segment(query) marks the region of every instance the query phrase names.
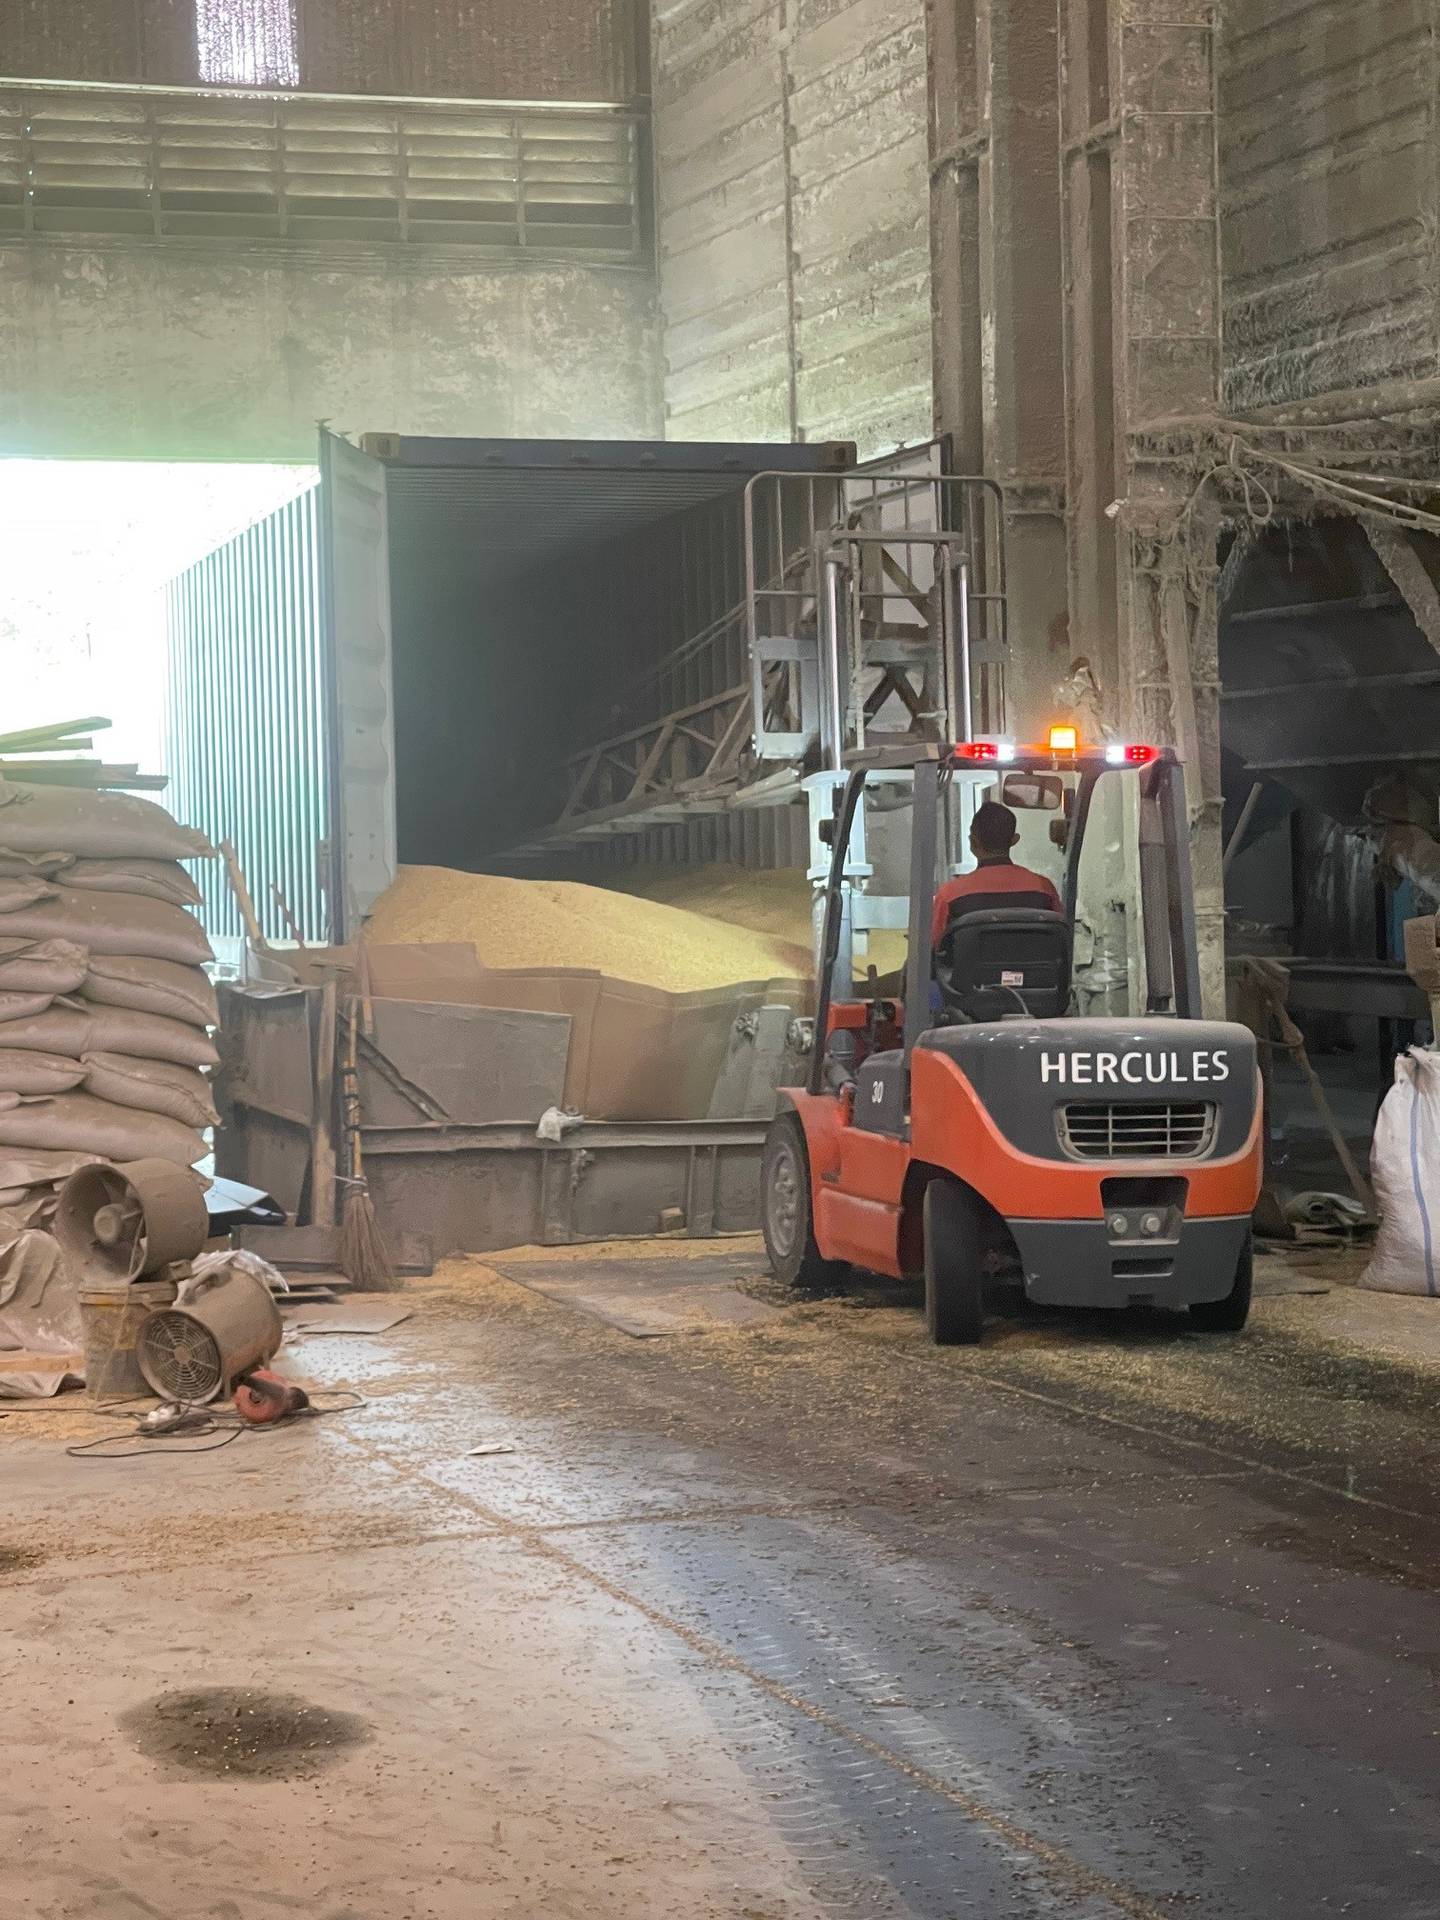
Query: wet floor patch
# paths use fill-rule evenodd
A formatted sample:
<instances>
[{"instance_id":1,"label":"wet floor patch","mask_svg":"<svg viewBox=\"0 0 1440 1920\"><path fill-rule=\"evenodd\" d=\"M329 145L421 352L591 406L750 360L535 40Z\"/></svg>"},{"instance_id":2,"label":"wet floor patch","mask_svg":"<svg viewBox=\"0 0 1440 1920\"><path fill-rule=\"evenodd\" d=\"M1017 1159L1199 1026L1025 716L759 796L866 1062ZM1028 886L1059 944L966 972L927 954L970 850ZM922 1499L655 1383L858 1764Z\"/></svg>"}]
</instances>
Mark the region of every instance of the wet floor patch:
<instances>
[{"instance_id":1,"label":"wet floor patch","mask_svg":"<svg viewBox=\"0 0 1440 1920\"><path fill-rule=\"evenodd\" d=\"M163 1693L120 1716L119 1724L142 1755L201 1777L282 1780L313 1777L370 1737L368 1723L358 1716L321 1707L296 1696L245 1688L211 1688Z\"/></svg>"},{"instance_id":2,"label":"wet floor patch","mask_svg":"<svg viewBox=\"0 0 1440 1920\"><path fill-rule=\"evenodd\" d=\"M1408 1561L1401 1553L1372 1549L1337 1526L1329 1527L1322 1534L1286 1524L1270 1524L1248 1529L1246 1537L1264 1547L1339 1574L1362 1574L1421 1592L1440 1591L1440 1570Z\"/></svg>"},{"instance_id":3,"label":"wet floor patch","mask_svg":"<svg viewBox=\"0 0 1440 1920\"><path fill-rule=\"evenodd\" d=\"M0 1576L12 1573L30 1570L42 1564L46 1558L45 1554L35 1549L7 1546L0 1544Z\"/></svg>"}]
</instances>

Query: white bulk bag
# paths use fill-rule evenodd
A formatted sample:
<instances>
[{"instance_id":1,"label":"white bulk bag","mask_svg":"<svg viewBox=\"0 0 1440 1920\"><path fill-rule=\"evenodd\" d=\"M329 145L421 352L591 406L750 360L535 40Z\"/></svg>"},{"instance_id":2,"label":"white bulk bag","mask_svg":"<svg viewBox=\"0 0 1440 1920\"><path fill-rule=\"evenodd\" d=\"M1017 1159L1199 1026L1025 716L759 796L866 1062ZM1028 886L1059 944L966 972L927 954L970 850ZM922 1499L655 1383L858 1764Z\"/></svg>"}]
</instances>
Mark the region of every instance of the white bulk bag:
<instances>
[{"instance_id":1,"label":"white bulk bag","mask_svg":"<svg viewBox=\"0 0 1440 1920\"><path fill-rule=\"evenodd\" d=\"M1371 1156L1372 1179L1382 1219L1370 1263L1359 1284L1376 1290L1440 1297L1440 1051L1414 1047L1395 1061L1394 1083L1384 1099L1377 1120Z\"/></svg>"}]
</instances>

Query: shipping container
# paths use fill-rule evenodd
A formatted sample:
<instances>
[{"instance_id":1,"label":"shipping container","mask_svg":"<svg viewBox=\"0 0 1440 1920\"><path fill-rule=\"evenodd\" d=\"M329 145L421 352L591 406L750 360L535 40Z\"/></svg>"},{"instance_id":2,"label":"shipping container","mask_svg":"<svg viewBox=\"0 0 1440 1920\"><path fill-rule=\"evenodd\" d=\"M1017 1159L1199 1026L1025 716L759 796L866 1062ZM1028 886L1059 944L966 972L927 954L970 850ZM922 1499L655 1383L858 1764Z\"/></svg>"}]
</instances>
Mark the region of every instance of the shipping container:
<instances>
[{"instance_id":1,"label":"shipping container","mask_svg":"<svg viewBox=\"0 0 1440 1920\"><path fill-rule=\"evenodd\" d=\"M201 561L170 586L167 762L176 814L235 846L268 934L345 941L403 863L483 869L541 833L566 807L567 762L594 742L723 693L748 673L744 633L725 624L746 594L746 484L763 472L821 476L853 470L855 450L845 442L808 445L420 439L372 434L358 446L323 434L318 487ZM709 841L670 829L669 855L744 852L734 836L760 833L759 816L709 823ZM208 929L221 937L241 931L221 877L206 875ZM795 809L796 834L771 826L768 865L803 856L804 813Z\"/></svg>"}]
</instances>

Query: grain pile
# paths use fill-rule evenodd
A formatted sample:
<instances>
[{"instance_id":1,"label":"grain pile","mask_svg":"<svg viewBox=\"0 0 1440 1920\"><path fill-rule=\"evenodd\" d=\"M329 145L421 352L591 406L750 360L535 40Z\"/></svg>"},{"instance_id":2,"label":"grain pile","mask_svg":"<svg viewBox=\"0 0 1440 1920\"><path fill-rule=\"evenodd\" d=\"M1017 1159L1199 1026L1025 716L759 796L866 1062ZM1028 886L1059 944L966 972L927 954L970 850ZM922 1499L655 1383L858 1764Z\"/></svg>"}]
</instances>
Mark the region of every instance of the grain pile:
<instances>
[{"instance_id":1,"label":"grain pile","mask_svg":"<svg viewBox=\"0 0 1440 1920\"><path fill-rule=\"evenodd\" d=\"M626 870L614 883L628 892L810 948L813 938L814 889L804 869L751 870L730 864L719 863L684 869L638 868ZM872 962L883 977L903 968L908 942L903 931L872 932L864 960L857 954L857 977L864 979L864 962Z\"/></svg>"},{"instance_id":2,"label":"grain pile","mask_svg":"<svg viewBox=\"0 0 1440 1920\"><path fill-rule=\"evenodd\" d=\"M807 929L797 941L661 903L578 883L469 874L434 867L401 867L395 883L379 901L367 926L367 939L376 944L471 942L486 968L592 968L617 979L680 993L777 978L808 979L813 970Z\"/></svg>"},{"instance_id":3,"label":"grain pile","mask_svg":"<svg viewBox=\"0 0 1440 1920\"><path fill-rule=\"evenodd\" d=\"M809 948L812 938L813 888L803 868L752 870L731 864L717 863L681 869L642 867L618 870L611 884L620 891Z\"/></svg>"},{"instance_id":4,"label":"grain pile","mask_svg":"<svg viewBox=\"0 0 1440 1920\"><path fill-rule=\"evenodd\" d=\"M193 1165L206 1151L201 1131L216 1120L205 1070L217 1063L209 1029L216 1021L215 994L203 965L213 956L192 908L201 896L179 861L209 854L208 843L149 800L112 792L0 782L0 1206L44 1207L46 1190L88 1157L123 1160L155 1156Z\"/></svg>"}]
</instances>

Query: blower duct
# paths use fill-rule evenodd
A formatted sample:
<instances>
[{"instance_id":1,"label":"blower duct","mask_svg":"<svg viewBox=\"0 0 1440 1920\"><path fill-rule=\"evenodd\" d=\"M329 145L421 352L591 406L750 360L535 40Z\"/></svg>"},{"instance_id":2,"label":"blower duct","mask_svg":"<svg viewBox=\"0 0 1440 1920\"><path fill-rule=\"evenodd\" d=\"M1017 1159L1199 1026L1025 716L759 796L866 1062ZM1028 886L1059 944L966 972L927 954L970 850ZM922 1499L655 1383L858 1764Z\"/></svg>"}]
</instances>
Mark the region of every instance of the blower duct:
<instances>
[{"instance_id":1,"label":"blower duct","mask_svg":"<svg viewBox=\"0 0 1440 1920\"><path fill-rule=\"evenodd\" d=\"M54 1232L82 1288L122 1287L194 1258L202 1251L210 1230L203 1188L194 1173L163 1160L149 1159L111 1165L99 1164L80 1169L65 1182L59 1193Z\"/></svg>"},{"instance_id":2,"label":"blower duct","mask_svg":"<svg viewBox=\"0 0 1440 1920\"><path fill-rule=\"evenodd\" d=\"M187 1283L183 1303L155 1310L146 1317L137 1339L137 1363L146 1382L160 1399L180 1406L202 1406L233 1393L237 1382L272 1359L282 1343L283 1322L265 1281L231 1261Z\"/></svg>"}]
</instances>

